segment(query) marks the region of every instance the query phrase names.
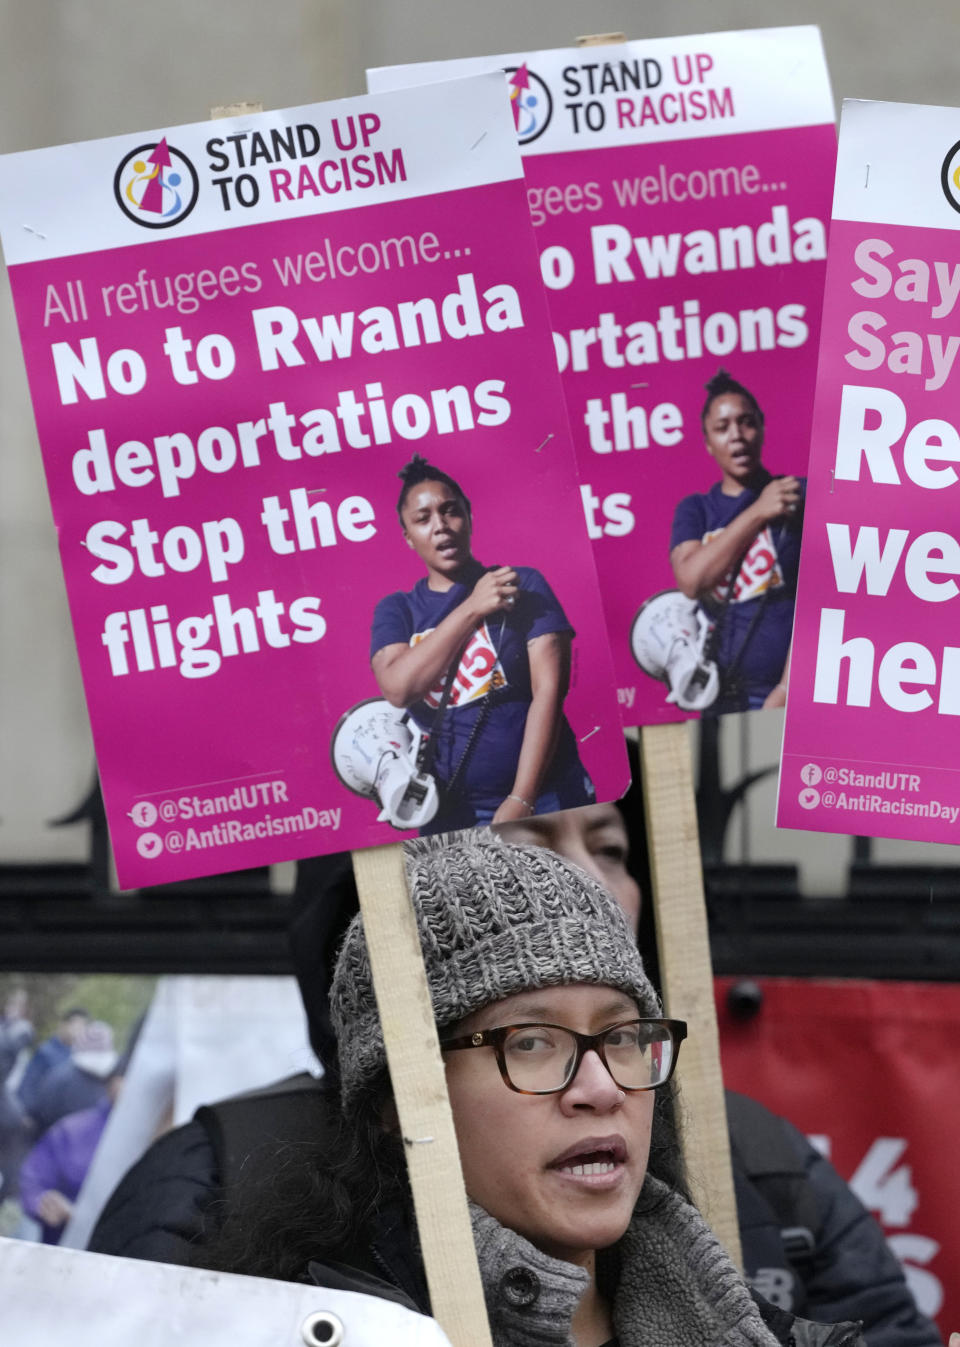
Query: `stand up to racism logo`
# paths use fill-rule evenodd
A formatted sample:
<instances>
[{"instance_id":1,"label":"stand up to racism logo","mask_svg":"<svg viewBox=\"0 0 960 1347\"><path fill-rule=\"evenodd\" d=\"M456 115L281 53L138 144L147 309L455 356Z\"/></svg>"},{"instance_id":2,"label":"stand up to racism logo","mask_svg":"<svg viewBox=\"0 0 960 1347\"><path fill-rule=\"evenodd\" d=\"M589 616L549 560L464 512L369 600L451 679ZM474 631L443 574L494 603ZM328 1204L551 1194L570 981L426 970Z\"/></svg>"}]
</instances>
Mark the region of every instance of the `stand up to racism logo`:
<instances>
[{"instance_id":1,"label":"stand up to racism logo","mask_svg":"<svg viewBox=\"0 0 960 1347\"><path fill-rule=\"evenodd\" d=\"M519 143L526 144L538 138L546 129L552 117L553 101L549 88L542 78L529 69L525 61L519 68L506 68L512 110Z\"/></svg>"},{"instance_id":2,"label":"stand up to racism logo","mask_svg":"<svg viewBox=\"0 0 960 1347\"><path fill-rule=\"evenodd\" d=\"M941 169L941 185L945 198L955 211L960 212L960 141L957 141L946 154Z\"/></svg>"},{"instance_id":3,"label":"stand up to racism logo","mask_svg":"<svg viewBox=\"0 0 960 1347\"><path fill-rule=\"evenodd\" d=\"M142 145L128 153L117 168L114 180L114 193L118 204L126 216L140 226L152 229L169 228L185 218L192 210L198 197L199 183L197 172L187 156L167 142L166 136L161 141Z\"/></svg>"}]
</instances>

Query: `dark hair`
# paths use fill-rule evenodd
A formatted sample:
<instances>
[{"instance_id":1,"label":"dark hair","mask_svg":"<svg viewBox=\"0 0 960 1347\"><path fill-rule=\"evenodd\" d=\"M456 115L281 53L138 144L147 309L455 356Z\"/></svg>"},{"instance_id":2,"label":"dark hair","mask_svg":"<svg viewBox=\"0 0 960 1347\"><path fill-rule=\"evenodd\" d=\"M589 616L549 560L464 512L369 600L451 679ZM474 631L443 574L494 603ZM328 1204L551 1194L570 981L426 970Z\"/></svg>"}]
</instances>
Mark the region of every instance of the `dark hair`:
<instances>
[{"instance_id":1,"label":"dark hair","mask_svg":"<svg viewBox=\"0 0 960 1347\"><path fill-rule=\"evenodd\" d=\"M73 1006L62 1012L59 1018L62 1022L78 1017L82 1017L88 1020L91 1018L90 1013L87 1009L79 1006Z\"/></svg>"},{"instance_id":2,"label":"dark hair","mask_svg":"<svg viewBox=\"0 0 960 1347\"><path fill-rule=\"evenodd\" d=\"M330 1107L316 1140L278 1145L267 1141L245 1161L246 1180L231 1192L220 1234L196 1249L194 1265L217 1270L291 1281L301 1280L311 1259L349 1262L353 1249L362 1254L365 1233L375 1214L399 1206L412 1210L400 1135L385 1129L382 1109L391 1092L385 1070L365 1086L347 1119L340 1109L338 1092L326 1086Z\"/></svg>"},{"instance_id":3,"label":"dark hair","mask_svg":"<svg viewBox=\"0 0 960 1347\"><path fill-rule=\"evenodd\" d=\"M310 1045L323 1068L325 1083L332 1086L340 1081L336 1034L330 1017L329 994L338 953L350 922L360 909L351 854L344 852L298 861L294 901L296 910L288 931L288 947L306 1016Z\"/></svg>"},{"instance_id":4,"label":"dark hair","mask_svg":"<svg viewBox=\"0 0 960 1347\"><path fill-rule=\"evenodd\" d=\"M762 426L764 419L763 413L755 396L743 385L732 377L726 370L721 367L716 374L705 385L707 396L701 414L701 424L705 431L706 419L713 401L722 396L730 394L743 396L751 406Z\"/></svg>"},{"instance_id":5,"label":"dark hair","mask_svg":"<svg viewBox=\"0 0 960 1347\"><path fill-rule=\"evenodd\" d=\"M637 743L631 739L624 739L631 773L630 786L622 797L615 802L626 830L629 848L626 869L639 887L641 899L637 931L637 943L643 959L644 969L658 994L662 996L655 911L652 899L652 877L643 798L643 779L642 764Z\"/></svg>"},{"instance_id":6,"label":"dark hair","mask_svg":"<svg viewBox=\"0 0 960 1347\"><path fill-rule=\"evenodd\" d=\"M415 487L425 482L437 481L449 487L462 500L469 518L471 511L471 503L459 483L448 474L432 465L422 455L417 454L397 473L403 484L397 504L397 515L403 524L402 512L409 492Z\"/></svg>"}]
</instances>

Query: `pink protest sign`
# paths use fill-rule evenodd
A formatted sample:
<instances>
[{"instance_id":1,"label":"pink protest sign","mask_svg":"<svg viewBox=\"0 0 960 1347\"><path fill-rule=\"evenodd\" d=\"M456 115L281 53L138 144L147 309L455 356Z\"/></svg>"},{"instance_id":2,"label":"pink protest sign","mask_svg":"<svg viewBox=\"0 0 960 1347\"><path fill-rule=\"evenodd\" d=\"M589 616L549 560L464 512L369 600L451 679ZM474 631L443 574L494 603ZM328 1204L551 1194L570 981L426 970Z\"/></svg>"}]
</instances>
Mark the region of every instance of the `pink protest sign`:
<instances>
[{"instance_id":1,"label":"pink protest sign","mask_svg":"<svg viewBox=\"0 0 960 1347\"><path fill-rule=\"evenodd\" d=\"M11 156L0 161L0 224L20 324L121 884L142 885L394 840L401 836L617 797L628 781L609 653L513 131L498 76Z\"/></svg>"},{"instance_id":2,"label":"pink protest sign","mask_svg":"<svg viewBox=\"0 0 960 1347\"><path fill-rule=\"evenodd\" d=\"M501 67L506 73L581 477L584 512L598 567L624 719L632 725L671 721L697 710L711 714L781 702L791 629L814 383L835 143L833 107L819 33L806 27L682 37L587 48L532 52L368 71L370 88L380 89Z\"/></svg>"},{"instance_id":3,"label":"pink protest sign","mask_svg":"<svg viewBox=\"0 0 960 1347\"><path fill-rule=\"evenodd\" d=\"M947 109L850 102L843 111L812 446L807 517L780 785L778 822L795 828L942 842L960 840L960 778L957 719L960 714L960 649L951 638L953 608L960 593L960 545L956 529L960 450L956 320L960 278L960 111Z\"/></svg>"}]
</instances>

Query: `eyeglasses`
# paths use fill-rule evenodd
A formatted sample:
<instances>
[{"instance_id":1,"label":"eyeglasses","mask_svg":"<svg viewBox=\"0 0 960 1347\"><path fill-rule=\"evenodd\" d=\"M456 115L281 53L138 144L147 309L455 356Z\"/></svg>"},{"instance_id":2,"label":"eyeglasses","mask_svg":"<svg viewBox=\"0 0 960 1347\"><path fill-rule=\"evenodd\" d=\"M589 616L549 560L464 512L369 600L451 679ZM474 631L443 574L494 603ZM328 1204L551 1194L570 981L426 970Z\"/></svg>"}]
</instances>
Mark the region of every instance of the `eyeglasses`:
<instances>
[{"instance_id":1,"label":"eyeglasses","mask_svg":"<svg viewBox=\"0 0 960 1347\"><path fill-rule=\"evenodd\" d=\"M629 1092L652 1090L666 1083L673 1073L681 1044L688 1032L685 1021L648 1018L620 1022L595 1035L582 1034L565 1027L550 1024L526 1023L476 1031L467 1035L440 1040L441 1051L486 1047L494 1048L501 1075L508 1088L523 1094L549 1094L562 1092L574 1080L585 1052L595 1051L618 1087Z\"/></svg>"}]
</instances>

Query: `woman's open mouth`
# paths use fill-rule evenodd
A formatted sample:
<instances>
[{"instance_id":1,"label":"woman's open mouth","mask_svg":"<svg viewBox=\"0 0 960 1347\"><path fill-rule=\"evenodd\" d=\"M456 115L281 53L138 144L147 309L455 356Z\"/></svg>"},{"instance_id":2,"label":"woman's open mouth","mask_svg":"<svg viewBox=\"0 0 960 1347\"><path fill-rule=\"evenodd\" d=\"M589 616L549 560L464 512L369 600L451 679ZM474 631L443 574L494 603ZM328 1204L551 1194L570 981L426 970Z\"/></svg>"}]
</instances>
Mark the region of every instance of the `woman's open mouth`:
<instances>
[{"instance_id":1,"label":"woman's open mouth","mask_svg":"<svg viewBox=\"0 0 960 1347\"><path fill-rule=\"evenodd\" d=\"M613 1159L606 1153L598 1152L583 1157L582 1160L577 1160L560 1167L562 1172L571 1174L575 1176L590 1176L613 1172L617 1166Z\"/></svg>"},{"instance_id":2,"label":"woman's open mouth","mask_svg":"<svg viewBox=\"0 0 960 1347\"><path fill-rule=\"evenodd\" d=\"M613 1136L604 1138L586 1138L566 1150L548 1164L548 1169L571 1179L593 1181L594 1186L601 1186L604 1179L609 1180L621 1172L628 1156L623 1137Z\"/></svg>"}]
</instances>

